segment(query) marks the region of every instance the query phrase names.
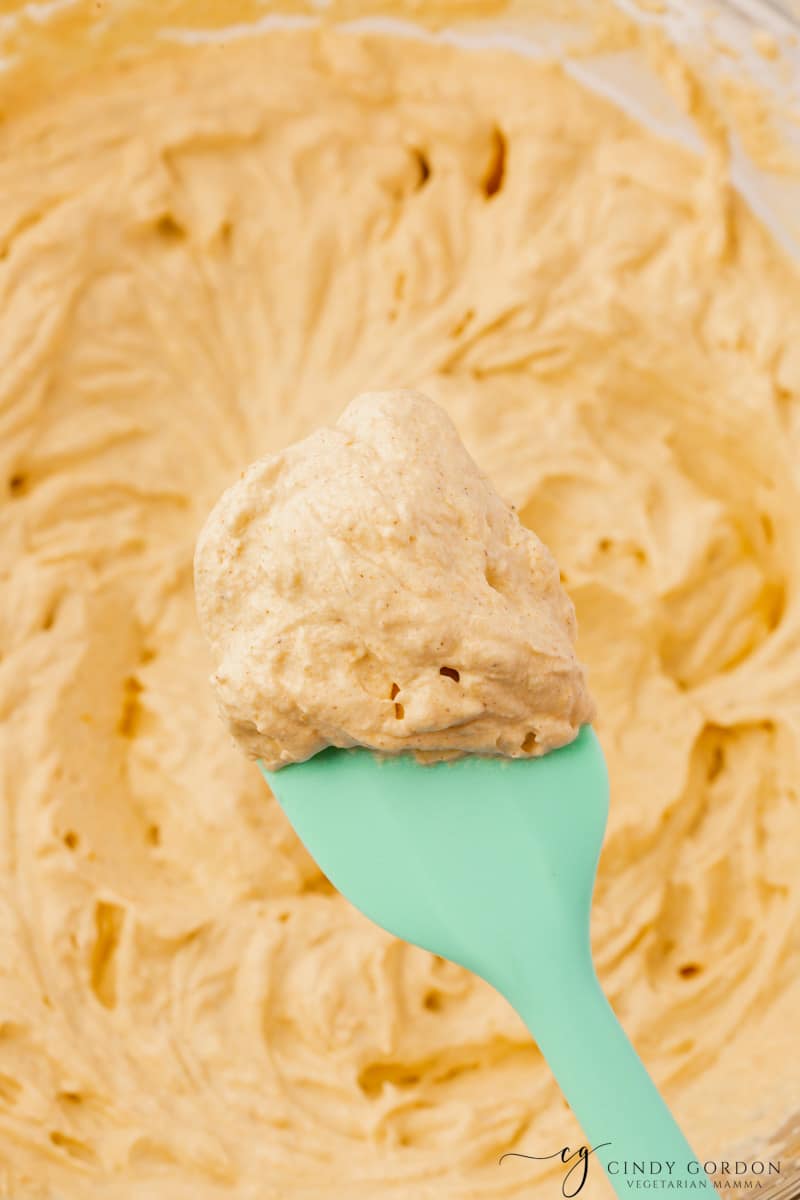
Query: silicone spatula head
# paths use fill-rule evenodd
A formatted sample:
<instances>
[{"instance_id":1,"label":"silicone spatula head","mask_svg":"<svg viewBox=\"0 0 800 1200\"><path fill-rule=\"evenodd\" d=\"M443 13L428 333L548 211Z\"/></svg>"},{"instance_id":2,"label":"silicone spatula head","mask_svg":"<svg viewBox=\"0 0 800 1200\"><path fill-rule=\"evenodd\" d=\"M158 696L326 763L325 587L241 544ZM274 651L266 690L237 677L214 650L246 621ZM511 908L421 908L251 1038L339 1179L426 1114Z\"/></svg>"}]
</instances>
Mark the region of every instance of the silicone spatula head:
<instances>
[{"instance_id":1,"label":"silicone spatula head","mask_svg":"<svg viewBox=\"0 0 800 1200\"><path fill-rule=\"evenodd\" d=\"M572 744L540 758L520 760L471 757L424 766L410 754L381 758L366 750L326 750L304 763L263 773L302 841L333 884L370 919L397 936L471 969L503 992L513 991L516 964L522 959L527 971L532 955L549 956L555 944L567 938L587 944L591 894L608 812L608 782L603 754L593 730L586 726Z\"/></svg>"}]
</instances>

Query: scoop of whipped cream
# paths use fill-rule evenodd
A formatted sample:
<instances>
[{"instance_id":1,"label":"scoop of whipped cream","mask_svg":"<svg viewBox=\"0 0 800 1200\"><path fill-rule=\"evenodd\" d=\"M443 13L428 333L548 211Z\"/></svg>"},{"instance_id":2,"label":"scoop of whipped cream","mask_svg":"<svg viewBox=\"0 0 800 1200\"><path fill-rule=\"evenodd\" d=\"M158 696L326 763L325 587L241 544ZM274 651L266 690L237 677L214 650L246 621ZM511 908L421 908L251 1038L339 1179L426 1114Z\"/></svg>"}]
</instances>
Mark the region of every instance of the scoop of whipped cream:
<instances>
[{"instance_id":1,"label":"scoop of whipped cream","mask_svg":"<svg viewBox=\"0 0 800 1200\"><path fill-rule=\"evenodd\" d=\"M388 754L413 750L432 760L467 753L535 757L570 742L594 713L583 670L575 656L576 617L550 552L499 496L467 452L446 412L422 394L404 390L364 393L349 404L334 428L323 428L280 453L255 461L220 499L199 536L195 558L195 583L200 620L215 657L214 687L235 739L272 769L306 759L328 746L365 746Z\"/></svg>"}]
</instances>

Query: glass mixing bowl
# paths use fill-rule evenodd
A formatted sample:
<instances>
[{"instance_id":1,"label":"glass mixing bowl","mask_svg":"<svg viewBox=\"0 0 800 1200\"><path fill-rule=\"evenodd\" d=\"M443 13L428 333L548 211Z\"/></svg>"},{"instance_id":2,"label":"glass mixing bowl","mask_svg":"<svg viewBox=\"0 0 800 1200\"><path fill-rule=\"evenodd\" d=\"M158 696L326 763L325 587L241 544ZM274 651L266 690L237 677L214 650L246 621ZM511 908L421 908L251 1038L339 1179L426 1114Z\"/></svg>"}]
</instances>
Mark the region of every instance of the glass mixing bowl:
<instances>
[{"instance_id":1,"label":"glass mixing bowl","mask_svg":"<svg viewBox=\"0 0 800 1200\"><path fill-rule=\"evenodd\" d=\"M36 62L37 38L48 22L61 23L66 53L61 58L43 49L37 63L49 87L56 88L59 75L76 68L86 69L97 54L135 54L151 36L188 40L213 38L230 26L235 10L237 33L272 24L336 20L349 29L378 28L398 34L436 38L469 47L498 45L535 58L557 56L570 73L664 135L700 150L700 135L641 56L609 37L587 45L586 28L598 16L595 0L567 4L560 0L514 0L484 16L476 3L443 2L426 5L351 0L341 5L318 0L303 4L259 3L193 4L174 0L159 5L76 3L6 4L0 22L0 64L11 70L21 61ZM732 180L758 216L767 223L787 252L800 258L800 0L729 0L712 4L686 0L617 0L617 9L673 41L703 73L729 129ZM800 1107L772 1136L759 1155L782 1159L793 1168L769 1194L781 1200L800 1195L796 1162L800 1157ZM742 95L760 93L763 123L771 123L777 136L773 143L756 136L741 103ZM786 157L777 156L774 148L778 140L790 149Z\"/></svg>"}]
</instances>

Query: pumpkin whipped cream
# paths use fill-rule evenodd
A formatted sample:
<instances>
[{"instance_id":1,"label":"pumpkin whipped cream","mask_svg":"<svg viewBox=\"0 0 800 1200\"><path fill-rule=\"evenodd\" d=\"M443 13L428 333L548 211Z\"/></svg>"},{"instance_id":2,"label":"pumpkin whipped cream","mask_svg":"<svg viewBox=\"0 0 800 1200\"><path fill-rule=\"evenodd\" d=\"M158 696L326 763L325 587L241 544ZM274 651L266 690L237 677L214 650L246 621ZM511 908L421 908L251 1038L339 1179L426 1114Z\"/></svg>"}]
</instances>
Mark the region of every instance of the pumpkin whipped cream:
<instances>
[{"instance_id":1,"label":"pumpkin whipped cream","mask_svg":"<svg viewBox=\"0 0 800 1200\"><path fill-rule=\"evenodd\" d=\"M505 1001L472 975L381 933L336 894L301 848L255 767L231 743L206 680L215 666L194 611L194 543L217 497L248 465L334 424L352 397L379 387L420 389L450 416L478 468L555 555L574 604L613 789L610 823L597 883L592 942L603 987L699 1155L715 1160L762 1147L797 1108L800 713L800 485L800 273L730 187L721 152L695 156L653 134L558 69L498 50L473 50L380 34L296 28L205 44L149 43L120 64L109 60L7 103L0 129L0 702L2 747L0 869L0 1196L7 1200L391 1200L471 1200L558 1194L562 1165L499 1156L549 1153L583 1139L535 1045ZM608 1196L606 1181L590 1170L583 1196ZM437 674L431 686L458 697L461 684Z\"/></svg>"},{"instance_id":2,"label":"pumpkin whipped cream","mask_svg":"<svg viewBox=\"0 0 800 1200\"><path fill-rule=\"evenodd\" d=\"M402 391L367 393L352 401L333 428L324 428L279 454L256 461L220 499L200 536L194 560L198 611L218 665L213 678L222 711L241 746L272 770L307 758L328 746L365 746L391 754L414 749L429 761L462 753L532 758L569 743L594 712L575 653L576 618L550 553L481 475L445 412L420 393Z\"/></svg>"}]
</instances>

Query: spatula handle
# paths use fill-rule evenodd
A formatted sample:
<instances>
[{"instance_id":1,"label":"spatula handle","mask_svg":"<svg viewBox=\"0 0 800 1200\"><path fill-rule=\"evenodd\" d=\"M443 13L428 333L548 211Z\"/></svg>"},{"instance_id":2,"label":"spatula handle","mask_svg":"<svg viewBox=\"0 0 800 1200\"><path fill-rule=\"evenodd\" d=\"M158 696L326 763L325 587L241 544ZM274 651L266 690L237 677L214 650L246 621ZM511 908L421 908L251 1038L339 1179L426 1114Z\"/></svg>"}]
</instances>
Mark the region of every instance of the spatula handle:
<instances>
[{"instance_id":1,"label":"spatula handle","mask_svg":"<svg viewBox=\"0 0 800 1200\"><path fill-rule=\"evenodd\" d=\"M677 1124L621 1026L599 984L591 961L559 966L557 986L543 985L541 977L532 985L514 988L521 994L508 997L530 1029L585 1134L589 1147L598 1147L590 1157L601 1162L617 1195L630 1200L656 1179L682 1190L691 1186L693 1196L713 1188L698 1159ZM655 1186L670 1187L663 1182Z\"/></svg>"}]
</instances>

